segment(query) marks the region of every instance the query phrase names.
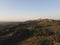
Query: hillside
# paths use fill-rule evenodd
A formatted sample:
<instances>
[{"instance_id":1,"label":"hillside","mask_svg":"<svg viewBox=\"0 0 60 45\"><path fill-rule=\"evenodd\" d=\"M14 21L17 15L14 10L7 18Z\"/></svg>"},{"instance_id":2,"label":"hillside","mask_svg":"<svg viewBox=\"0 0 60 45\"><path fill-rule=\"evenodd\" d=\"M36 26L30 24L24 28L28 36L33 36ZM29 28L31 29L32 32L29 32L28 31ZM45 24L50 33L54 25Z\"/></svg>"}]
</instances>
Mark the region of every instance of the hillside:
<instances>
[{"instance_id":1,"label":"hillside","mask_svg":"<svg viewBox=\"0 0 60 45\"><path fill-rule=\"evenodd\" d=\"M42 20L31 20L23 22L18 22L10 24L8 23L9 24L5 23L8 25L5 25L1 24L0 27L0 45L57 45L54 43L60 43L60 20L44 19L40 19Z\"/></svg>"}]
</instances>

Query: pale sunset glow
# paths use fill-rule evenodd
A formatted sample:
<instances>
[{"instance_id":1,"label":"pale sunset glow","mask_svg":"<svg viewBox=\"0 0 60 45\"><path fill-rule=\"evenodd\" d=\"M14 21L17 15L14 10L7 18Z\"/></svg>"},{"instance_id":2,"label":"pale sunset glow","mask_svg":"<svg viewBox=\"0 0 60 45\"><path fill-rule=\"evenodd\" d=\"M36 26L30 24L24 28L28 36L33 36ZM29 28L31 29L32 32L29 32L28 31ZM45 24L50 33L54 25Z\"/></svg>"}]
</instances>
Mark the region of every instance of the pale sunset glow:
<instances>
[{"instance_id":1,"label":"pale sunset glow","mask_svg":"<svg viewBox=\"0 0 60 45\"><path fill-rule=\"evenodd\" d=\"M59 19L60 21L60 0L0 0L0 21L23 21L37 19L42 18L43 19L47 18L48 19Z\"/></svg>"}]
</instances>

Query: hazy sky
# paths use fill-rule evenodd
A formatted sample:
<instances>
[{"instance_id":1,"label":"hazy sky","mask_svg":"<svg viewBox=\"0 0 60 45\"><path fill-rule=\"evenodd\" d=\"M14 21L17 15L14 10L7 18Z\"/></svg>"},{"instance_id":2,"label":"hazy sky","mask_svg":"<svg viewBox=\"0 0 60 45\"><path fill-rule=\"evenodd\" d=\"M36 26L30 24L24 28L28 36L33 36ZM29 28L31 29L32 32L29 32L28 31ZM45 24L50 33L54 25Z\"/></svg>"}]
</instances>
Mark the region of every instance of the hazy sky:
<instances>
[{"instance_id":1,"label":"hazy sky","mask_svg":"<svg viewBox=\"0 0 60 45\"><path fill-rule=\"evenodd\" d=\"M41 18L48 18L51 19L49 18L54 19L60 19L60 0L0 0L0 21L20 21L29 20Z\"/></svg>"}]
</instances>

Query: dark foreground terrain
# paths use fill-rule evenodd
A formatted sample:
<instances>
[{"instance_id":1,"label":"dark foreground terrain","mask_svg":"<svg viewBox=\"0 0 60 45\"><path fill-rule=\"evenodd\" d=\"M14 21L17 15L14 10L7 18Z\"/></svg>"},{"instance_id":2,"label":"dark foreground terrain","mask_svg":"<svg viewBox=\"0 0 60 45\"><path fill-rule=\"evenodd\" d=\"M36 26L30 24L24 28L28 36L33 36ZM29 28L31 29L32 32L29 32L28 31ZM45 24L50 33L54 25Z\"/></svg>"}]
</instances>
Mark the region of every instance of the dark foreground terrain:
<instances>
[{"instance_id":1,"label":"dark foreground terrain","mask_svg":"<svg viewBox=\"0 0 60 45\"><path fill-rule=\"evenodd\" d=\"M13 24L8 24L7 23L3 25L2 24L0 25L0 45L60 45L60 20L49 20L49 19L43 19L43 20L33 20L33 21L19 22L19 23L18 22L14 24L14 23ZM6 24L7 24L7 25Z\"/></svg>"}]
</instances>

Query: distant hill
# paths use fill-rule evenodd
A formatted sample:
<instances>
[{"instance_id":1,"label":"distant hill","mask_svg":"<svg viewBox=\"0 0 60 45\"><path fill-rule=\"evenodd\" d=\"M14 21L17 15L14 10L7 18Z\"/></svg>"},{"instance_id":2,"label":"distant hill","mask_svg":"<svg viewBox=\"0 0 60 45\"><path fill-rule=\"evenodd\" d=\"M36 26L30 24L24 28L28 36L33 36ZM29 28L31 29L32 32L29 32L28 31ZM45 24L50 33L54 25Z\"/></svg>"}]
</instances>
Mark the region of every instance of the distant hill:
<instances>
[{"instance_id":1,"label":"distant hill","mask_svg":"<svg viewBox=\"0 0 60 45\"><path fill-rule=\"evenodd\" d=\"M0 22L0 25L5 25L16 24L21 23L19 22Z\"/></svg>"},{"instance_id":2,"label":"distant hill","mask_svg":"<svg viewBox=\"0 0 60 45\"><path fill-rule=\"evenodd\" d=\"M55 45L55 43L60 43L60 20L44 19L40 19L36 20L31 20L23 22L0 22L0 45Z\"/></svg>"}]
</instances>

